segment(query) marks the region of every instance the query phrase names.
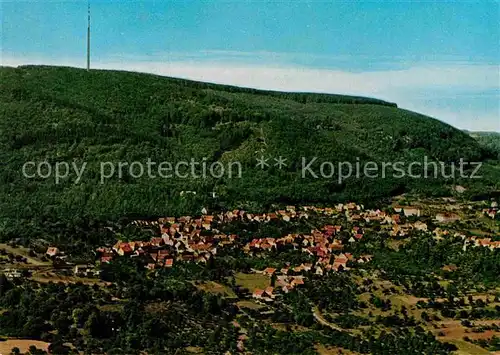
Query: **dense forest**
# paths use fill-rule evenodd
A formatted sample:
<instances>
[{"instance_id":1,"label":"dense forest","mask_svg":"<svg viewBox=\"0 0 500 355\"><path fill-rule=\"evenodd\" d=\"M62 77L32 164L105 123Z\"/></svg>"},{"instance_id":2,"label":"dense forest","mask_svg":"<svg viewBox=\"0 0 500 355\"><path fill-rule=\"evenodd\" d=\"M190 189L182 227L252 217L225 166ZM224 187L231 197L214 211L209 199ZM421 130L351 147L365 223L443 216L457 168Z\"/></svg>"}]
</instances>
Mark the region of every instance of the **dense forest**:
<instances>
[{"instance_id":1,"label":"dense forest","mask_svg":"<svg viewBox=\"0 0 500 355\"><path fill-rule=\"evenodd\" d=\"M496 132L469 132L470 135L474 138L483 146L487 149L491 150L492 151L497 155L498 159L500 159L500 133Z\"/></svg>"},{"instance_id":2,"label":"dense forest","mask_svg":"<svg viewBox=\"0 0 500 355\"><path fill-rule=\"evenodd\" d=\"M370 204L393 195L409 192L438 196L450 194L452 185L459 184L467 188L467 194L487 194L498 189L499 177L496 156L465 133L435 119L398 108L395 104L369 98L335 95L273 92L224 86L136 73L113 71L90 71L64 67L26 66L16 68L0 67L0 158L3 164L0 174L0 234L4 240L19 236L65 237L60 233L77 235L83 230L95 228L103 221L117 221L121 218L134 217L146 218L165 215L197 214L201 208L263 210L275 204L333 203L339 201L354 200ZM420 161L425 157L432 161L457 162L461 159L472 162L483 161L482 179L438 178L419 179L388 176L384 178L352 177L340 181L336 178L301 177L301 161L303 157L310 159L317 156L316 172L320 162L363 164L370 162ZM149 159L154 162L202 161L225 164L236 161L241 163L242 177L167 178L143 176L138 178L127 168L120 177L116 174L101 183L100 167L101 162L145 162ZM57 164L64 162L72 164L68 177L55 181L53 176L28 178L22 175L25 162ZM260 155L270 159L270 168L264 170L254 165ZM279 169L272 165L273 159L280 156L287 158L287 167ZM73 167L82 167L85 162L86 169L78 182ZM33 176L40 165L33 165L29 171Z\"/></svg>"}]
</instances>

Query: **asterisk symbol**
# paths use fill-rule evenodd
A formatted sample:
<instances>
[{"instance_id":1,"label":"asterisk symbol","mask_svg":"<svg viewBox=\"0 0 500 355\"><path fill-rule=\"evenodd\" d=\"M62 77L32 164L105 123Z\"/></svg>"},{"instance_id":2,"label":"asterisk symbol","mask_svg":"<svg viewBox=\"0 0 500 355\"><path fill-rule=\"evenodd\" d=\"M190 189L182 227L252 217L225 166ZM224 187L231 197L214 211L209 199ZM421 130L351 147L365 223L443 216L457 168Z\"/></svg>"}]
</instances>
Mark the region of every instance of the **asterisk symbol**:
<instances>
[{"instance_id":1,"label":"asterisk symbol","mask_svg":"<svg viewBox=\"0 0 500 355\"><path fill-rule=\"evenodd\" d=\"M276 166L280 169L287 166L285 162L286 162L287 159L282 157L283 156L279 156L279 158L274 158L274 159L276 162L277 163L273 165Z\"/></svg>"},{"instance_id":2,"label":"asterisk symbol","mask_svg":"<svg viewBox=\"0 0 500 355\"><path fill-rule=\"evenodd\" d=\"M257 162L256 167L260 167L262 169L266 169L264 168L269 166L269 164L267 162L268 159L261 156L259 160L259 158L256 158Z\"/></svg>"}]
</instances>

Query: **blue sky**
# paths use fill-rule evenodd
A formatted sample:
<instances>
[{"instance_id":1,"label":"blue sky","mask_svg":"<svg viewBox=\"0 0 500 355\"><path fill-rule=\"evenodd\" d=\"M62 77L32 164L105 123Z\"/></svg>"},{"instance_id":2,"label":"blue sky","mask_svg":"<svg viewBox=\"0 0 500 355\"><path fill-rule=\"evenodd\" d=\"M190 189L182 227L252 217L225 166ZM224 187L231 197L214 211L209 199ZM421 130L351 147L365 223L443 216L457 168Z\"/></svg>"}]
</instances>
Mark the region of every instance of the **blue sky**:
<instances>
[{"instance_id":1,"label":"blue sky","mask_svg":"<svg viewBox=\"0 0 500 355\"><path fill-rule=\"evenodd\" d=\"M397 102L399 106L427 114L464 129L500 131L500 1L327 1L184 1L92 1L92 61L95 68L135 70L207 81L270 89L343 93L372 96ZM3 65L36 64L85 66L86 1L0 1L2 24L0 41Z\"/></svg>"}]
</instances>

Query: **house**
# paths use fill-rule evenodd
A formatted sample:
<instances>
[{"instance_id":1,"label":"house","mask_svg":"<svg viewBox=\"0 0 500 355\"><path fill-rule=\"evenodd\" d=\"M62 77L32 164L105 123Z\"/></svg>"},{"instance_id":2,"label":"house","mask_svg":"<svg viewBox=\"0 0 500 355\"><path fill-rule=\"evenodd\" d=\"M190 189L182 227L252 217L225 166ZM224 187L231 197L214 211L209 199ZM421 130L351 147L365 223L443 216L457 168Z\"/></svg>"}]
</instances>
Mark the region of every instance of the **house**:
<instances>
[{"instance_id":1,"label":"house","mask_svg":"<svg viewBox=\"0 0 500 355\"><path fill-rule=\"evenodd\" d=\"M73 270L75 276L89 276L89 274L93 274L94 272L92 265L84 264L82 265L75 265L74 270L74 272Z\"/></svg>"},{"instance_id":2,"label":"house","mask_svg":"<svg viewBox=\"0 0 500 355\"><path fill-rule=\"evenodd\" d=\"M460 193L464 193L466 190L466 188L462 186L458 185L457 184L454 188L456 192Z\"/></svg>"},{"instance_id":3,"label":"house","mask_svg":"<svg viewBox=\"0 0 500 355\"><path fill-rule=\"evenodd\" d=\"M337 239L334 239L330 245L329 248L331 250L342 250L343 248L342 241Z\"/></svg>"},{"instance_id":4,"label":"house","mask_svg":"<svg viewBox=\"0 0 500 355\"><path fill-rule=\"evenodd\" d=\"M244 352L245 349L244 344L244 339L238 339L236 347L239 352Z\"/></svg>"},{"instance_id":5,"label":"house","mask_svg":"<svg viewBox=\"0 0 500 355\"><path fill-rule=\"evenodd\" d=\"M385 219L387 223L398 224L400 223L400 215L396 214L393 215L387 216L386 215L386 219Z\"/></svg>"},{"instance_id":6,"label":"house","mask_svg":"<svg viewBox=\"0 0 500 355\"><path fill-rule=\"evenodd\" d=\"M207 262L209 258L205 257L207 256L200 255L202 256L197 256L195 260L198 263L207 263Z\"/></svg>"},{"instance_id":7,"label":"house","mask_svg":"<svg viewBox=\"0 0 500 355\"><path fill-rule=\"evenodd\" d=\"M264 271L263 269L263 274L265 275L269 275L269 276L275 273L276 269L274 268L269 268L271 267L267 268Z\"/></svg>"},{"instance_id":8,"label":"house","mask_svg":"<svg viewBox=\"0 0 500 355\"><path fill-rule=\"evenodd\" d=\"M164 244L164 242L163 238L157 237L153 237L155 238L151 238L151 245L156 246L160 246ZM130 245L131 243L128 244L133 248L133 247L134 246Z\"/></svg>"},{"instance_id":9,"label":"house","mask_svg":"<svg viewBox=\"0 0 500 355\"><path fill-rule=\"evenodd\" d=\"M132 252L132 249L129 244L130 243L120 243L120 244L116 251L118 255L122 256L133 253Z\"/></svg>"},{"instance_id":10,"label":"house","mask_svg":"<svg viewBox=\"0 0 500 355\"><path fill-rule=\"evenodd\" d=\"M113 244L112 251L113 249L116 253L120 247L120 246L122 243L122 241L120 240L116 242L114 246Z\"/></svg>"},{"instance_id":11,"label":"house","mask_svg":"<svg viewBox=\"0 0 500 355\"><path fill-rule=\"evenodd\" d=\"M500 241L494 241L490 243L490 249L500 249Z\"/></svg>"},{"instance_id":12,"label":"house","mask_svg":"<svg viewBox=\"0 0 500 355\"><path fill-rule=\"evenodd\" d=\"M351 202L350 202L345 205L345 207L346 209L351 210L356 210L354 209L360 210L361 208L362 207L355 204L357 203Z\"/></svg>"},{"instance_id":13,"label":"house","mask_svg":"<svg viewBox=\"0 0 500 355\"><path fill-rule=\"evenodd\" d=\"M413 226L416 230L425 231L429 230L427 224L420 221L418 221L414 223Z\"/></svg>"},{"instance_id":14,"label":"house","mask_svg":"<svg viewBox=\"0 0 500 355\"><path fill-rule=\"evenodd\" d=\"M421 213L420 209L415 207L404 207L403 210L403 212L406 217L415 216L420 217Z\"/></svg>"},{"instance_id":15,"label":"house","mask_svg":"<svg viewBox=\"0 0 500 355\"><path fill-rule=\"evenodd\" d=\"M306 271L310 271L312 267L312 264L310 263L303 263L305 264L301 264L303 270Z\"/></svg>"},{"instance_id":16,"label":"house","mask_svg":"<svg viewBox=\"0 0 500 355\"><path fill-rule=\"evenodd\" d=\"M295 278L294 276L290 284L290 285L294 286L293 287L301 285L304 285L304 282L303 277L300 277L296 276Z\"/></svg>"},{"instance_id":17,"label":"house","mask_svg":"<svg viewBox=\"0 0 500 355\"><path fill-rule=\"evenodd\" d=\"M303 218L307 219L309 218L309 214L304 212L301 212L298 214L299 218Z\"/></svg>"},{"instance_id":18,"label":"house","mask_svg":"<svg viewBox=\"0 0 500 355\"><path fill-rule=\"evenodd\" d=\"M278 219L278 217L276 213L269 213L268 215L267 213L266 220L269 221Z\"/></svg>"},{"instance_id":19,"label":"house","mask_svg":"<svg viewBox=\"0 0 500 355\"><path fill-rule=\"evenodd\" d=\"M335 256L335 261L342 262L348 263L346 262L350 259L349 258L347 254L349 253L343 254L345 253L343 253L339 254L336 258ZM350 253L349 255L351 255Z\"/></svg>"},{"instance_id":20,"label":"house","mask_svg":"<svg viewBox=\"0 0 500 355\"><path fill-rule=\"evenodd\" d=\"M281 286L287 285L289 277L288 277L285 275L278 275L276 279L276 285Z\"/></svg>"},{"instance_id":21,"label":"house","mask_svg":"<svg viewBox=\"0 0 500 355\"><path fill-rule=\"evenodd\" d=\"M444 213L440 213L436 214L436 219L438 222L445 223L451 223L459 220L460 218L457 214L448 212L442 212Z\"/></svg>"},{"instance_id":22,"label":"house","mask_svg":"<svg viewBox=\"0 0 500 355\"><path fill-rule=\"evenodd\" d=\"M483 238L479 239L476 239L475 241L475 245L478 246L489 247L491 243L491 238Z\"/></svg>"},{"instance_id":23,"label":"house","mask_svg":"<svg viewBox=\"0 0 500 355\"><path fill-rule=\"evenodd\" d=\"M275 297L274 293L273 295L274 288L270 286L268 287L264 290L266 296L270 297L272 299L276 298Z\"/></svg>"},{"instance_id":24,"label":"house","mask_svg":"<svg viewBox=\"0 0 500 355\"><path fill-rule=\"evenodd\" d=\"M103 264L104 263L108 263L112 261L113 259L113 257L111 256L104 256L100 258L100 262Z\"/></svg>"},{"instance_id":25,"label":"house","mask_svg":"<svg viewBox=\"0 0 500 355\"><path fill-rule=\"evenodd\" d=\"M189 223L191 220L192 219L191 216L182 216L178 218L179 223L184 224Z\"/></svg>"},{"instance_id":26,"label":"house","mask_svg":"<svg viewBox=\"0 0 500 355\"><path fill-rule=\"evenodd\" d=\"M346 263L334 261L332 268L335 271L341 271L346 269Z\"/></svg>"},{"instance_id":27,"label":"house","mask_svg":"<svg viewBox=\"0 0 500 355\"><path fill-rule=\"evenodd\" d=\"M50 257L54 257L60 254L60 250L56 247L49 247L46 252L46 255Z\"/></svg>"},{"instance_id":28,"label":"house","mask_svg":"<svg viewBox=\"0 0 500 355\"><path fill-rule=\"evenodd\" d=\"M458 269L456 265L452 264L447 264L449 265L446 265L441 268L443 271L452 272L457 270Z\"/></svg>"},{"instance_id":29,"label":"house","mask_svg":"<svg viewBox=\"0 0 500 355\"><path fill-rule=\"evenodd\" d=\"M259 289L255 289L252 295L252 297L258 299L262 299L264 295L264 292L266 291Z\"/></svg>"},{"instance_id":30,"label":"house","mask_svg":"<svg viewBox=\"0 0 500 355\"><path fill-rule=\"evenodd\" d=\"M495 217L497 213L497 211L495 209L491 208L492 209L486 209L484 212L487 216L493 219L495 219Z\"/></svg>"},{"instance_id":31,"label":"house","mask_svg":"<svg viewBox=\"0 0 500 355\"><path fill-rule=\"evenodd\" d=\"M168 268L172 267L173 265L174 260L172 259L166 259L165 262L164 266Z\"/></svg>"},{"instance_id":32,"label":"house","mask_svg":"<svg viewBox=\"0 0 500 355\"><path fill-rule=\"evenodd\" d=\"M169 250L163 249L159 250L158 250L156 259L159 261L162 261L166 259L170 254ZM154 255L153 253L152 255Z\"/></svg>"},{"instance_id":33,"label":"house","mask_svg":"<svg viewBox=\"0 0 500 355\"><path fill-rule=\"evenodd\" d=\"M201 225L203 229L207 230L211 230L211 221L205 219L205 221L204 219Z\"/></svg>"},{"instance_id":34,"label":"house","mask_svg":"<svg viewBox=\"0 0 500 355\"><path fill-rule=\"evenodd\" d=\"M326 207L328 208L325 208L324 212L326 213L324 214L333 215L335 212L336 211L332 208Z\"/></svg>"},{"instance_id":35,"label":"house","mask_svg":"<svg viewBox=\"0 0 500 355\"><path fill-rule=\"evenodd\" d=\"M175 223L176 219L175 217L166 217L165 219L166 223L170 224L171 225Z\"/></svg>"},{"instance_id":36,"label":"house","mask_svg":"<svg viewBox=\"0 0 500 355\"><path fill-rule=\"evenodd\" d=\"M371 255L361 255L359 259L356 261L359 263L366 263L370 261L371 261L371 260L373 256Z\"/></svg>"},{"instance_id":37,"label":"house","mask_svg":"<svg viewBox=\"0 0 500 355\"><path fill-rule=\"evenodd\" d=\"M3 272L7 279L11 280L13 279L20 278L22 275L21 271L17 269L4 269Z\"/></svg>"}]
</instances>

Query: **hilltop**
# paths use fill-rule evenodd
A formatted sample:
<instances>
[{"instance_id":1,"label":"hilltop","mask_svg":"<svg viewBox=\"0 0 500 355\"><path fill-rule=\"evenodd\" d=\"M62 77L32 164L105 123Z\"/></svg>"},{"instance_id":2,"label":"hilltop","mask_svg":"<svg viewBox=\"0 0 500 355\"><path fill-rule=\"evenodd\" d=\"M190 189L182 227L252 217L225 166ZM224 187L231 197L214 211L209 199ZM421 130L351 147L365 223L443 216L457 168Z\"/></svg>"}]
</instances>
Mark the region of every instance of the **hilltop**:
<instances>
[{"instance_id":1,"label":"hilltop","mask_svg":"<svg viewBox=\"0 0 500 355\"><path fill-rule=\"evenodd\" d=\"M276 203L329 203L348 200L368 202L407 192L434 195L448 194L452 185L459 183L467 188L468 193L485 193L498 189L498 168L484 163L482 180L460 179L456 180L396 178L374 179L353 177L339 183L335 178L300 178L301 157L318 157L318 162L415 161L425 157L446 162L471 161L486 161L495 157L467 134L433 118L398 108L396 104L376 99L338 95L274 92L205 83L130 72L96 70L90 71L65 67L25 66L16 68L0 67L0 156L3 166L0 172L0 214L3 232L13 233L9 225L36 216L41 220L117 219L124 216L153 216L199 212L201 207L261 209ZM113 177L100 184L99 162L139 161L145 163L148 158L156 162L190 160L225 163L239 161L244 169L242 178L170 179L142 177L138 179L125 172L121 178ZM89 164L79 183L75 183L75 175L56 184L53 178L25 178L22 174L23 164L28 161L39 162ZM254 167L260 154L267 157L285 156L288 166L281 170L274 167L264 170Z\"/></svg>"}]
</instances>

